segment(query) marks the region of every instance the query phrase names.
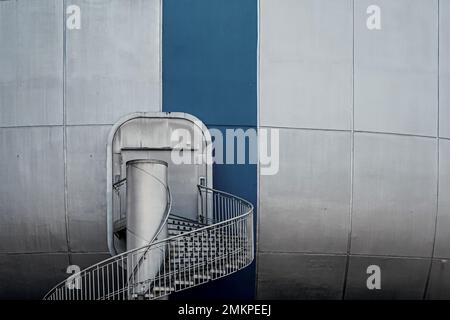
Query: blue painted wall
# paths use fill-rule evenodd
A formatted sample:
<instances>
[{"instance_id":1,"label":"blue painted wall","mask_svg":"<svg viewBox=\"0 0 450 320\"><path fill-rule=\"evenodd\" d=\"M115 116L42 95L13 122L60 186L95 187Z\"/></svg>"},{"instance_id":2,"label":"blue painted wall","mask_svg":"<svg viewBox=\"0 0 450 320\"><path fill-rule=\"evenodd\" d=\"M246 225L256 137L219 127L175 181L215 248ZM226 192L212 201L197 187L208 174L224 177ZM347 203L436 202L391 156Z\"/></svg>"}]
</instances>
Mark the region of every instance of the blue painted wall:
<instances>
[{"instance_id":1,"label":"blue painted wall","mask_svg":"<svg viewBox=\"0 0 450 320\"><path fill-rule=\"evenodd\" d=\"M217 128L223 131L228 128L256 128L257 124L257 0L163 0L163 111L178 111L190 113L202 120L210 128ZM255 295L255 263L250 267L229 277L177 294L174 298L211 299L218 298L253 299ZM256 216L257 184L257 165L214 165L214 187L240 196L254 203Z\"/></svg>"}]
</instances>

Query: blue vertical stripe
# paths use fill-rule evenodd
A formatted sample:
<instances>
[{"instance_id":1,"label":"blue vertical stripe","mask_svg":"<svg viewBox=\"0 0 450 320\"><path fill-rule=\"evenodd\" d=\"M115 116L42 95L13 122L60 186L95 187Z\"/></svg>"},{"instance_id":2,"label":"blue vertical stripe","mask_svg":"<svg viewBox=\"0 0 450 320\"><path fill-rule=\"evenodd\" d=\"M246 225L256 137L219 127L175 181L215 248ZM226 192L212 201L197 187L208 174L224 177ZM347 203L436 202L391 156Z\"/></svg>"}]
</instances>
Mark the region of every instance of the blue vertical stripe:
<instances>
[{"instance_id":1,"label":"blue vertical stripe","mask_svg":"<svg viewBox=\"0 0 450 320\"><path fill-rule=\"evenodd\" d=\"M223 131L227 128L257 128L257 0L163 0L163 111L178 111L192 114L200 119L210 128L217 128ZM246 269L223 279L178 294L173 298L214 298L253 299L255 291L255 268L254 264ZM242 165L214 165L214 187L243 197L253 202L256 211L257 187L257 166L248 164Z\"/></svg>"}]
</instances>

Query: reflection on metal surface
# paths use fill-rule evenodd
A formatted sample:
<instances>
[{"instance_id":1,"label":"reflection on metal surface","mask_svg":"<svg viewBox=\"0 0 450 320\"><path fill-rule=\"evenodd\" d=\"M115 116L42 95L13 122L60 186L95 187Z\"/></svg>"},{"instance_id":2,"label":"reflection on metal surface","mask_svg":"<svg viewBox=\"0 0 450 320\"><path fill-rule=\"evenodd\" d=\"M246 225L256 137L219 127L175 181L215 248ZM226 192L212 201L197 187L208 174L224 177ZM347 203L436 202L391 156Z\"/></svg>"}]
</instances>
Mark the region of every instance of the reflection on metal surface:
<instances>
[{"instance_id":1,"label":"reflection on metal surface","mask_svg":"<svg viewBox=\"0 0 450 320\"><path fill-rule=\"evenodd\" d=\"M71 0L70 5L80 6L82 18L80 30L66 30L65 34L66 42L65 58L66 62L66 84L65 97L67 125L94 124L112 124L125 114L137 111L161 111L161 48L162 44L160 40L161 30L161 0L117 0L97 1Z\"/></svg>"},{"instance_id":2,"label":"reflection on metal surface","mask_svg":"<svg viewBox=\"0 0 450 320\"><path fill-rule=\"evenodd\" d=\"M106 152L107 136L110 126L124 114L137 111L161 111L161 0L115 0L95 1L73 0L69 5L77 5L81 11L81 30L68 30L65 26L67 0L15 0L0 2L0 113L0 179L8 182L0 186L0 247L1 281L0 298L13 298L28 299L42 296L41 290L64 277L67 265L76 263L79 256L102 257L107 252L106 229Z\"/></svg>"},{"instance_id":3,"label":"reflection on metal surface","mask_svg":"<svg viewBox=\"0 0 450 320\"><path fill-rule=\"evenodd\" d=\"M27 126L58 125L63 124L63 48L63 1L57 0L45 0L33 1L20 0L16 1L0 1L0 41L2 45L0 52L0 127Z\"/></svg>"},{"instance_id":4,"label":"reflection on metal surface","mask_svg":"<svg viewBox=\"0 0 450 320\"><path fill-rule=\"evenodd\" d=\"M427 297L447 296L450 286L446 280L436 285L446 272L445 263L437 263L438 258L449 257L449 163L448 141L437 137L448 137L450 118L449 90L450 72L448 56L450 49L450 1L378 0L302 0L260 0L259 98L260 124L265 128L280 128L280 174L272 177L260 176L260 209L258 277L258 296L268 298L309 298L323 288L335 299L420 299ZM341 294L336 294L336 283L331 280L328 272L320 272L298 256L317 254L329 261L330 273L339 278L342 270L333 263L337 255L344 255L346 279L338 285ZM366 285L367 277L366 270L369 265L379 265L381 269L381 290L369 290ZM371 14L372 4L381 8L381 30L368 30L367 21ZM313 287L305 276L312 272L318 285ZM289 262L277 269L279 255Z\"/></svg>"},{"instance_id":5,"label":"reflection on metal surface","mask_svg":"<svg viewBox=\"0 0 450 320\"><path fill-rule=\"evenodd\" d=\"M0 252L6 253L37 252L62 252L67 250L64 208L64 164L62 151L63 139L63 130L59 127L36 127L32 128L0 128L0 180L4 182L0 184Z\"/></svg>"},{"instance_id":6,"label":"reflection on metal surface","mask_svg":"<svg viewBox=\"0 0 450 320\"><path fill-rule=\"evenodd\" d=\"M260 125L272 127L316 128L347 130L351 129L352 79L352 1L346 0L342 1L316 0L301 1L295 0L260 0L260 79Z\"/></svg>"},{"instance_id":7,"label":"reflection on metal surface","mask_svg":"<svg viewBox=\"0 0 450 320\"><path fill-rule=\"evenodd\" d=\"M438 97L437 93L438 83L438 6L436 0L427 1L417 0L382 0L375 3L383 9L383 30L374 32L367 29L365 23L366 15L366 9L372 2L368 0L355 2L354 95L354 126L356 130L410 134L433 136L437 135ZM421 19L422 23L416 23L417 19Z\"/></svg>"},{"instance_id":8,"label":"reflection on metal surface","mask_svg":"<svg viewBox=\"0 0 450 320\"><path fill-rule=\"evenodd\" d=\"M260 176L260 228L259 247L260 251L299 252L344 253L347 249L348 233L348 221L350 206L351 189L350 182L350 160L351 156L350 133L344 132L337 133L318 131L299 131L284 129L280 129L280 172L274 176ZM294 202L293 195L300 195Z\"/></svg>"},{"instance_id":9,"label":"reflection on metal surface","mask_svg":"<svg viewBox=\"0 0 450 320\"><path fill-rule=\"evenodd\" d=\"M109 130L111 126L77 126L67 128L67 178L68 232L70 235L70 247L73 252L107 252L106 227L106 200L105 196L106 190L106 178L105 174L106 166L106 143Z\"/></svg>"},{"instance_id":10,"label":"reflection on metal surface","mask_svg":"<svg viewBox=\"0 0 450 320\"><path fill-rule=\"evenodd\" d=\"M371 255L406 256L413 257L431 257L432 251L436 210L437 182L436 140L428 138L355 133L354 180L352 223L352 244L351 253Z\"/></svg>"}]
</instances>

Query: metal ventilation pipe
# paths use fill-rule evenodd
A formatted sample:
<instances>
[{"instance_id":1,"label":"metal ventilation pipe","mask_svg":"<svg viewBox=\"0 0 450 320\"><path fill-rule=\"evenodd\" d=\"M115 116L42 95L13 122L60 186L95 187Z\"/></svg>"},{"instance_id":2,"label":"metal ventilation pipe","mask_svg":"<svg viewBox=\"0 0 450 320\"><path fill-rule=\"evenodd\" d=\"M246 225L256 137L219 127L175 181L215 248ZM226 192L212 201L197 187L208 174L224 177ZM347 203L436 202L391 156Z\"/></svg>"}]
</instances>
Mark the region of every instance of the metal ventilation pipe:
<instances>
[{"instance_id":1,"label":"metal ventilation pipe","mask_svg":"<svg viewBox=\"0 0 450 320\"><path fill-rule=\"evenodd\" d=\"M167 224L165 224L165 219L170 207L170 195L168 190L167 167L167 162L156 160L143 159L128 161L127 165L127 238L126 242L127 250L138 248L148 245L154 240L167 238ZM157 276L161 265L164 260L165 248L151 247L148 251L139 251L139 253L134 253L130 259L131 263L128 267L128 275L142 284L134 290L134 294L144 294L148 291L153 279Z\"/></svg>"}]
</instances>

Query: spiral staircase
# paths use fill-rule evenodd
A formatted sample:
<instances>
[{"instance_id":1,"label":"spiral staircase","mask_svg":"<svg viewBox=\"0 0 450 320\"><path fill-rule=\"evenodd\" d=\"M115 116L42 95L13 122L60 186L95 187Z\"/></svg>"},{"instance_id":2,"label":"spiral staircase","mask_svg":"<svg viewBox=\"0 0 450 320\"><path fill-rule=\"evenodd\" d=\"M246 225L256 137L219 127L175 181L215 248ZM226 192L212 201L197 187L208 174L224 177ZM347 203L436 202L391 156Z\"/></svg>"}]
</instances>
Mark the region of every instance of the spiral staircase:
<instances>
[{"instance_id":1,"label":"spiral staircase","mask_svg":"<svg viewBox=\"0 0 450 320\"><path fill-rule=\"evenodd\" d=\"M121 253L70 276L68 279L58 284L45 295L44 300L143 300L164 299L172 293L182 291L237 272L250 264L254 258L253 217L253 205L247 201L228 193L198 185L201 212L208 211L208 214L200 214L197 220L189 219L172 212L169 200L166 214L157 233L148 245ZM113 226L116 237L124 236L125 224L123 220L117 220ZM167 229L168 238L158 239L158 235L163 228Z\"/></svg>"}]
</instances>

